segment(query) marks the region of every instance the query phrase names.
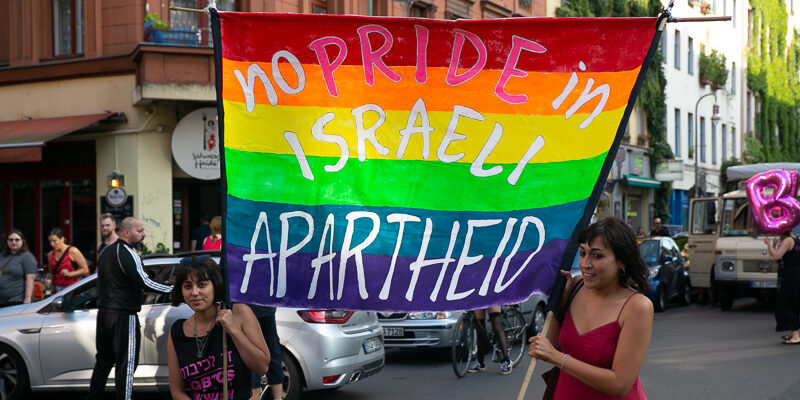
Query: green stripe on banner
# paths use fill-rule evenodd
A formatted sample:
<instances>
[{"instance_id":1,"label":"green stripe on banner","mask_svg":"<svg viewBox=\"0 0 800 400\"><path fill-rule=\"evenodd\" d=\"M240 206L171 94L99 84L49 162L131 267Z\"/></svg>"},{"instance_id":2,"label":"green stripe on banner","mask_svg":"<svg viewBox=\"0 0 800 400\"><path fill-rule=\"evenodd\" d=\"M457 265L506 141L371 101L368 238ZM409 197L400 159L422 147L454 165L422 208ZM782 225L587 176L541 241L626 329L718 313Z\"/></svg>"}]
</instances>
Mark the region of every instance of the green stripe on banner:
<instances>
[{"instance_id":1,"label":"green stripe on banner","mask_svg":"<svg viewBox=\"0 0 800 400\"><path fill-rule=\"evenodd\" d=\"M495 212L548 207L589 198L607 153L592 158L556 163L528 164L514 187L506 180L516 164L501 164L504 170L498 175L478 178L469 173L470 164L423 161L367 160L349 159L343 170L336 172L325 172L323 166L336 164L339 158L307 157L315 180L303 179L297 159L292 155L249 152L225 148L228 194L244 199L255 201L308 205L357 205L377 207L401 207L448 211L476 211Z\"/></svg>"}]
</instances>

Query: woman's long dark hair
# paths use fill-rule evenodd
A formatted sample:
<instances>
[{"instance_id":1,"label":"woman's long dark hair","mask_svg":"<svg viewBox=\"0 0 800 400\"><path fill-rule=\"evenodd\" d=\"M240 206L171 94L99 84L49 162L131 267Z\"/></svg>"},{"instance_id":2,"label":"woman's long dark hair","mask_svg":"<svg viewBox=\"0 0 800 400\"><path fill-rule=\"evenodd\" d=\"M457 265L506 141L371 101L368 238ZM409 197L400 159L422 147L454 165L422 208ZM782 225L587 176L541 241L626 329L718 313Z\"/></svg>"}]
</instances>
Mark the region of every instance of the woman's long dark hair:
<instances>
[{"instance_id":1,"label":"woman's long dark hair","mask_svg":"<svg viewBox=\"0 0 800 400\"><path fill-rule=\"evenodd\" d=\"M194 257L185 264L181 260L181 265L177 267L171 301L171 306L178 306L186 300L183 298L182 289L183 284L189 275L195 275L198 281L210 281L214 289L214 302L222 302L224 293L223 279L219 265L212 259L206 256Z\"/></svg>"},{"instance_id":2,"label":"woman's long dark hair","mask_svg":"<svg viewBox=\"0 0 800 400\"><path fill-rule=\"evenodd\" d=\"M590 225L582 231L579 237L579 243L591 243L596 237L601 237L605 246L613 251L616 259L623 264L625 273L619 275L619 284L623 287L630 287L638 290L648 295L650 289L648 281L649 271L640 254L640 250L634 232L624 221L614 217L610 217Z\"/></svg>"},{"instance_id":3,"label":"woman's long dark hair","mask_svg":"<svg viewBox=\"0 0 800 400\"><path fill-rule=\"evenodd\" d=\"M7 244L7 240L12 234L16 234L21 238L22 244L21 248L17 254L22 254L26 252L30 252L27 242L23 234L20 230L16 229L11 229L5 238L6 242L6 246L2 254L4 256L10 256L11 252Z\"/></svg>"}]
</instances>

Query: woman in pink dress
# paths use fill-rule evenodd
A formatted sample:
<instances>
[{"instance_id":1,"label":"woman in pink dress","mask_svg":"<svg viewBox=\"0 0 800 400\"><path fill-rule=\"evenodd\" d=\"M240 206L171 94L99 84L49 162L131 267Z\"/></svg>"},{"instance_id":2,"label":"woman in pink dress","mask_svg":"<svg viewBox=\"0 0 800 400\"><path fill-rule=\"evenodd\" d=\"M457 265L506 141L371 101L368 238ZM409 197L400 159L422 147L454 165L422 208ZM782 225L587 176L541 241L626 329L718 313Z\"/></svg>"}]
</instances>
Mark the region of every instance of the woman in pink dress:
<instances>
[{"instance_id":1,"label":"woman in pink dress","mask_svg":"<svg viewBox=\"0 0 800 400\"><path fill-rule=\"evenodd\" d=\"M211 232L209 236L204 239L202 246L202 250L217 250L221 249L221 239L222 235L221 224L221 217L216 215L209 224L209 228Z\"/></svg>"},{"instance_id":2,"label":"woman in pink dress","mask_svg":"<svg viewBox=\"0 0 800 400\"><path fill-rule=\"evenodd\" d=\"M561 272L566 276L565 299L574 293L568 307L563 312L563 318L554 318L546 336L531 337L529 351L531 356L561 368L553 399L580 399L584 400L622 398L627 399L646 399L638 375L650 341L653 317L653 305L643 293L650 289L647 280L649 272L641 257L634 233L624 222L616 218L607 218L587 227L580 235L579 263L582 276L571 278L568 272Z\"/></svg>"}]
</instances>

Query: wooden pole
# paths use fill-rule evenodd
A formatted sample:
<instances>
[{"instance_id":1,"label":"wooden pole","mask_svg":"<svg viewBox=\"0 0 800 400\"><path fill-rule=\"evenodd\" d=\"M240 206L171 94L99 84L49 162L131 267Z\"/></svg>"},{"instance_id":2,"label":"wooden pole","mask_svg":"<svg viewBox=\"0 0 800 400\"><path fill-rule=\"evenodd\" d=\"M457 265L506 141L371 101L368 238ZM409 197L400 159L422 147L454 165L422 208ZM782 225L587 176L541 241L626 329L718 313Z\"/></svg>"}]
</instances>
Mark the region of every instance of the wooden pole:
<instances>
[{"instance_id":1,"label":"wooden pole","mask_svg":"<svg viewBox=\"0 0 800 400\"><path fill-rule=\"evenodd\" d=\"M530 383L531 378L536 365L537 359L533 358L530 363L528 368L518 395L517 400L524 400L527 389ZM546 335L549 330L554 315L553 311L548 311L542 330L538 335Z\"/></svg>"},{"instance_id":2,"label":"wooden pole","mask_svg":"<svg viewBox=\"0 0 800 400\"><path fill-rule=\"evenodd\" d=\"M731 21L733 17L729 16L716 16L712 17L692 17L682 18L676 17L672 20L668 20L668 22L703 22L726 21Z\"/></svg>"},{"instance_id":3,"label":"wooden pole","mask_svg":"<svg viewBox=\"0 0 800 400\"><path fill-rule=\"evenodd\" d=\"M184 12L201 13L208 13L208 11L203 9L195 9L182 7L170 6L169 9L171 11L180 11Z\"/></svg>"}]
</instances>

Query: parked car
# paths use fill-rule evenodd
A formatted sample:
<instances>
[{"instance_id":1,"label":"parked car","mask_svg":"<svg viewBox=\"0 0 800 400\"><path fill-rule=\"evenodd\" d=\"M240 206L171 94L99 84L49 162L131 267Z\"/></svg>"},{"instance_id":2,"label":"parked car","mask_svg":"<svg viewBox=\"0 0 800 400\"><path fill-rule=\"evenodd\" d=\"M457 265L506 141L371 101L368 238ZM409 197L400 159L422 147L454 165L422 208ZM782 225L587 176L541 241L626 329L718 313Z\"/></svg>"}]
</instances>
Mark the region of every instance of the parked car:
<instances>
[{"instance_id":1,"label":"parked car","mask_svg":"<svg viewBox=\"0 0 800 400\"><path fill-rule=\"evenodd\" d=\"M649 281L651 292L649 296L656 311L662 311L666 309L668 302L676 300L683 305L689 305L691 297L691 288L688 269L684 265L684 260L674 240L668 237L650 237L640 239L640 253L650 272Z\"/></svg>"},{"instance_id":2,"label":"parked car","mask_svg":"<svg viewBox=\"0 0 800 400\"><path fill-rule=\"evenodd\" d=\"M11 400L26 399L28 390L73 389L87 390L94 364L97 303L96 275L91 275L55 295L38 302L0 309L0 398ZM302 390L335 389L379 372L384 364L383 334L374 312L287 309L279 308L276 313L277 328L283 350L283 368L287 378L284 387L284 399L298 399ZM165 390L169 389L166 345L171 326L177 319L190 317L193 311L186 305L171 307L169 294L144 292L144 306L138 315L142 326L139 365L134 375L134 387L138 390ZM153 280L164 283L170 282L181 256L161 256L143 259L144 268ZM107 387L113 389L113 373Z\"/></svg>"},{"instance_id":3,"label":"parked car","mask_svg":"<svg viewBox=\"0 0 800 400\"><path fill-rule=\"evenodd\" d=\"M378 319L383 327L384 340L386 348L413 348L418 347L447 348L451 346L454 329L458 320L465 311L456 311L454 312L422 312L400 313L378 313ZM533 294L529 299L520 304L520 310L528 325L533 320L534 334L540 332L543 327L545 316L545 307L547 300L547 296L540 294Z\"/></svg>"}]
</instances>

